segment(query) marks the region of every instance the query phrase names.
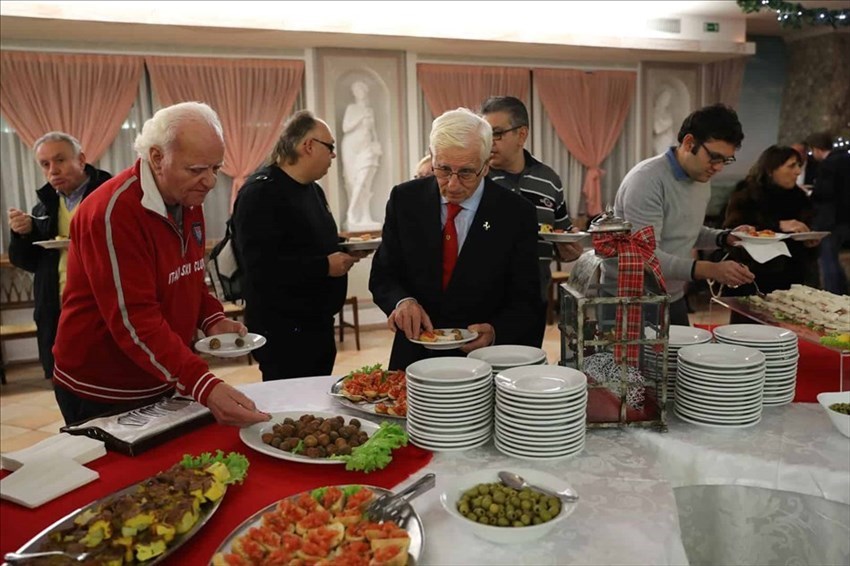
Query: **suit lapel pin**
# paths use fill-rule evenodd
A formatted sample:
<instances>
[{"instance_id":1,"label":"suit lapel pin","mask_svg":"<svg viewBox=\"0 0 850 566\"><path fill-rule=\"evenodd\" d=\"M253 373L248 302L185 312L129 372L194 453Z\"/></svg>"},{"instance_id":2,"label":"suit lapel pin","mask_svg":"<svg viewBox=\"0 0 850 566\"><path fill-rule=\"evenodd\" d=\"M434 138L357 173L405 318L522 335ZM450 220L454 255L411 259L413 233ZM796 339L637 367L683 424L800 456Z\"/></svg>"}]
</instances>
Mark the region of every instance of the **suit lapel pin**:
<instances>
[{"instance_id":1,"label":"suit lapel pin","mask_svg":"<svg viewBox=\"0 0 850 566\"><path fill-rule=\"evenodd\" d=\"M490 229L490 225L489 222L485 221L483 225L483 227L485 230L489 230Z\"/></svg>"}]
</instances>

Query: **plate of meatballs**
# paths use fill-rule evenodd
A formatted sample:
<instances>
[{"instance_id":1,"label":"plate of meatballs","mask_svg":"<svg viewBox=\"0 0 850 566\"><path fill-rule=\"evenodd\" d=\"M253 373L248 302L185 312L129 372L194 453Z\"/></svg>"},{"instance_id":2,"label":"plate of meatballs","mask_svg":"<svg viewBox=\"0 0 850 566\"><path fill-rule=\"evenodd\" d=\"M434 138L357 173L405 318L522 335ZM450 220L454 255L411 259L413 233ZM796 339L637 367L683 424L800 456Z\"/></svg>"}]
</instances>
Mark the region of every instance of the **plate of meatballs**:
<instances>
[{"instance_id":1,"label":"plate of meatballs","mask_svg":"<svg viewBox=\"0 0 850 566\"><path fill-rule=\"evenodd\" d=\"M271 413L273 419L240 430L240 440L252 449L279 459L314 464L346 464L341 460L332 459L336 455L349 455L352 449L363 444L379 427L376 423L355 418L348 418L328 412L307 412L303 410Z\"/></svg>"}]
</instances>

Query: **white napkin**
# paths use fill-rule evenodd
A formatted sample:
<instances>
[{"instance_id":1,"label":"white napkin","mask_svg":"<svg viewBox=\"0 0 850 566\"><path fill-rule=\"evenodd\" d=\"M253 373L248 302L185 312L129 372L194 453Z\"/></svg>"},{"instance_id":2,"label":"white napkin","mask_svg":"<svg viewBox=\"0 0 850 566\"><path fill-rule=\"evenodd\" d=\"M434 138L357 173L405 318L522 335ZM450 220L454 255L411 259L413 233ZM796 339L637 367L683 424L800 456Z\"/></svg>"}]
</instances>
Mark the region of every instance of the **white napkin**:
<instances>
[{"instance_id":1,"label":"white napkin","mask_svg":"<svg viewBox=\"0 0 850 566\"><path fill-rule=\"evenodd\" d=\"M106 448L102 441L82 436L73 436L66 433L61 433L58 435L50 437L30 447L13 452L0 454L0 468L12 471L17 470L31 461L42 459L46 456L51 455L73 460L80 464L85 464L106 454Z\"/></svg>"},{"instance_id":2,"label":"white napkin","mask_svg":"<svg viewBox=\"0 0 850 566\"><path fill-rule=\"evenodd\" d=\"M749 254L754 260L762 264L776 257L783 255L792 257L786 245L782 240L776 242L755 244L747 242L743 242L740 244Z\"/></svg>"},{"instance_id":3,"label":"white napkin","mask_svg":"<svg viewBox=\"0 0 850 566\"><path fill-rule=\"evenodd\" d=\"M71 459L55 455L45 455L40 458L29 461L12 474L0 480L0 498L5 499L29 508L34 508L76 489L99 478L98 473L85 467Z\"/></svg>"}]
</instances>

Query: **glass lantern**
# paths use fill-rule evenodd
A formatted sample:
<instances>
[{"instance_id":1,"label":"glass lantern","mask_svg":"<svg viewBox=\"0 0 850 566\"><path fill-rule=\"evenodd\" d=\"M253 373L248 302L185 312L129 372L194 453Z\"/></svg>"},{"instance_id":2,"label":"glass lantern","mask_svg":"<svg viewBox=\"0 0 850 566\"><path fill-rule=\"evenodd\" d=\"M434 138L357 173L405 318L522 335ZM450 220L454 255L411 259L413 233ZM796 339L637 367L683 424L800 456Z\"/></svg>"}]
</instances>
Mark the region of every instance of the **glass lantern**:
<instances>
[{"instance_id":1,"label":"glass lantern","mask_svg":"<svg viewBox=\"0 0 850 566\"><path fill-rule=\"evenodd\" d=\"M573 266L568 281L559 286L561 350L560 365L575 368L588 376L587 426L591 428L629 426L644 426L666 431L667 365L669 322L669 297L644 259L654 260L654 235L646 229L633 236L630 223L614 215L611 208L592 223L588 231L594 241L594 248L585 252ZM623 294L618 277L621 266L620 251L635 241L636 235L648 238L639 262L635 263L633 255L625 268L632 275L627 281L638 282L642 271L643 283Z\"/></svg>"}]
</instances>

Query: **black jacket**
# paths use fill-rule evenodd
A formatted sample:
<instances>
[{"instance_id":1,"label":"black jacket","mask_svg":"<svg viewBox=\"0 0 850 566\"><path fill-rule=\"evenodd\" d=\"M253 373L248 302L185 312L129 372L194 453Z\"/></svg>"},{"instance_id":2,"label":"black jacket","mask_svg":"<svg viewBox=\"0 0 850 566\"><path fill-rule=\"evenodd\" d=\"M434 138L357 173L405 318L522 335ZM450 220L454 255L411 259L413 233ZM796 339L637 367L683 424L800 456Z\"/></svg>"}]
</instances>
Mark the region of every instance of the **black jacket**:
<instances>
[{"instance_id":1,"label":"black jacket","mask_svg":"<svg viewBox=\"0 0 850 566\"><path fill-rule=\"evenodd\" d=\"M814 204L816 213L813 230L834 230L837 225L845 225L850 224L850 153L844 150L835 149L819 164L811 198Z\"/></svg>"},{"instance_id":2,"label":"black jacket","mask_svg":"<svg viewBox=\"0 0 850 566\"><path fill-rule=\"evenodd\" d=\"M54 333L61 307L59 293L58 266L60 255L60 250L48 250L32 244L33 242L54 239L58 233L59 196L54 188L48 183L36 191L39 201L32 209L32 216L49 216L44 220L33 220L33 230L28 234L22 235L12 232L8 251L10 262L17 267L34 273L34 298L35 302L34 317L40 335L50 329L51 336ZM90 180L83 197L84 198L106 181L111 178L111 174L87 164L84 169Z\"/></svg>"},{"instance_id":3,"label":"black jacket","mask_svg":"<svg viewBox=\"0 0 850 566\"><path fill-rule=\"evenodd\" d=\"M328 277L328 255L340 251L338 230L321 187L317 183L300 184L276 166L262 168L252 175L241 189L236 200L232 217L233 240L238 262L243 274L243 292L246 308L246 324L251 331L264 335L275 334L276 328L284 324L320 328L333 324L333 317L343 306L347 288L347 276Z\"/></svg>"},{"instance_id":4,"label":"black jacket","mask_svg":"<svg viewBox=\"0 0 850 566\"><path fill-rule=\"evenodd\" d=\"M496 344L531 344L540 300L537 252L537 221L534 206L526 199L486 178L482 198L459 255L452 277L446 290L442 290L442 247L441 202L436 178L428 177L398 185L392 191L387 206L381 244L373 260L369 284L375 302L388 316L401 298L413 297L420 303L436 328L467 328L470 324L489 323L495 328ZM389 369L404 369L411 363L423 358L441 355L466 355L459 350L433 351L408 341L402 332L396 332Z\"/></svg>"}]
</instances>

